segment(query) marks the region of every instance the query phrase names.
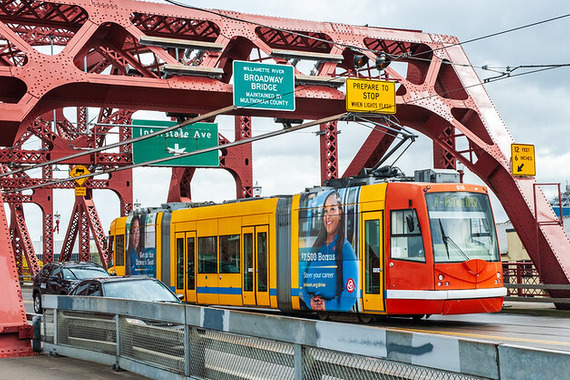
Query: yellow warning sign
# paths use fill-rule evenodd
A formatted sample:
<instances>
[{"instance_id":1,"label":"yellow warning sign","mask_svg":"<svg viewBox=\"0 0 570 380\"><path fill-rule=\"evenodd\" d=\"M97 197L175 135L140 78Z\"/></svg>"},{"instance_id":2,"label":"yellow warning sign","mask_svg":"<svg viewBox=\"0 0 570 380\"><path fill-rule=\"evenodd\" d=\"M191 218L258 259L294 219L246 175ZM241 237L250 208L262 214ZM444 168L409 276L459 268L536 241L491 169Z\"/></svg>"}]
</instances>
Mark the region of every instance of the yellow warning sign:
<instances>
[{"instance_id":1,"label":"yellow warning sign","mask_svg":"<svg viewBox=\"0 0 570 380\"><path fill-rule=\"evenodd\" d=\"M393 82L375 80L348 78L346 81L346 94L345 98L346 104L346 110L349 112L366 112L371 113L396 114L396 104L395 83Z\"/></svg>"},{"instance_id":2,"label":"yellow warning sign","mask_svg":"<svg viewBox=\"0 0 570 380\"><path fill-rule=\"evenodd\" d=\"M86 166L82 165L76 165L70 172L70 176L73 177L79 177L87 174L91 174L91 173L87 168ZM80 186L82 186L88 178L86 177L84 178L80 178L75 180L76 183Z\"/></svg>"},{"instance_id":3,"label":"yellow warning sign","mask_svg":"<svg viewBox=\"0 0 570 380\"><path fill-rule=\"evenodd\" d=\"M87 188L85 187L75 187L75 196L86 196L87 194Z\"/></svg>"},{"instance_id":4,"label":"yellow warning sign","mask_svg":"<svg viewBox=\"0 0 570 380\"><path fill-rule=\"evenodd\" d=\"M531 177L536 175L535 158L535 154L534 145L526 144L511 144L511 166L512 174L516 176L531 176Z\"/></svg>"}]
</instances>

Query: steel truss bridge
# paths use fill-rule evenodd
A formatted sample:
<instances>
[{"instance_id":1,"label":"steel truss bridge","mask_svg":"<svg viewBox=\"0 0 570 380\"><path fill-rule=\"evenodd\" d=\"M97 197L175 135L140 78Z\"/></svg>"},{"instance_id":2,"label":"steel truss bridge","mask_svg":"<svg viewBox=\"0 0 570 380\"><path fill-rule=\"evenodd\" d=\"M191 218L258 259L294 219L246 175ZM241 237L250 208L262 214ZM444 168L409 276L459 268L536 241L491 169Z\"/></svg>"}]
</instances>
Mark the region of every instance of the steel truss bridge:
<instances>
[{"instance_id":1,"label":"steel truss bridge","mask_svg":"<svg viewBox=\"0 0 570 380\"><path fill-rule=\"evenodd\" d=\"M139 110L159 111L185 118L212 112L232 104L232 62L238 60L284 64L295 66L296 104L295 112L235 109L235 142L252 137L252 119L259 116L291 120L316 120L345 112L345 96L340 87L347 76L397 81L397 118L400 124L432 138L434 146L433 160L435 168L455 168L458 161L480 178L497 195L546 284L568 284L570 280L570 241L534 178L513 177L510 168L510 147L514 140L488 96L456 37L408 30L306 21L245 14L232 11L215 11L128 0L3 0L0 5L0 146L0 186L11 213L9 225L3 207L0 213L1 244L0 285L2 298L8 301L0 309L0 335L8 348L2 355L27 354L25 339L29 333L17 284L24 256L33 274L40 270L23 213L23 203L36 203L43 214L43 260L52 262L54 254L53 190L75 188L74 181L52 182L56 162L63 165L84 165L90 169L117 169L105 179L86 180L87 196L76 196L60 259L69 259L74 242L79 238L80 259L89 259L89 239L93 237L106 264L104 234L92 196L93 190L110 189L119 196L122 215L133 209L132 170L117 170L133 164L129 143L112 152L98 151L112 135L121 142L131 139L131 130L120 125L129 124L133 113ZM320 156L321 180L356 175L364 168L373 167L393 145L394 137L381 128L374 128L344 173L338 173L337 121L320 124ZM220 167L230 172L235 180L237 198L252 197L252 149L250 143L222 149ZM190 201L190 184L196 168L173 168L167 201ZM376 62L386 57L397 63L379 71ZM95 124L89 123L88 106L99 109ZM40 178L28 176L25 168L42 167ZM363 54L369 61L358 69L353 62ZM36 149L26 149L27 142L39 140L42 145ZM226 145L231 141L220 134L219 142ZM311 62L307 71L299 62ZM551 296L566 297L565 290ZM77 151L89 152L77 157Z\"/></svg>"}]
</instances>

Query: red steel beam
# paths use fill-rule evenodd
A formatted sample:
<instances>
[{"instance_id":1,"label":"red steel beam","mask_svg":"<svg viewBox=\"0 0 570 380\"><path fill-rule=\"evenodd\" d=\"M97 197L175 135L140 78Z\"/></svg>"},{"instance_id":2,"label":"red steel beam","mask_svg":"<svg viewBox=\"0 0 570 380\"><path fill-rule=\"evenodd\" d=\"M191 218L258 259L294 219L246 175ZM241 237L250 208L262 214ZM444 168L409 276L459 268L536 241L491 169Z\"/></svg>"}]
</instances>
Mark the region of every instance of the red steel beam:
<instances>
[{"instance_id":1,"label":"red steel beam","mask_svg":"<svg viewBox=\"0 0 570 380\"><path fill-rule=\"evenodd\" d=\"M321 185L327 180L338 178L338 156L337 137L338 133L336 121L323 124L321 124L319 133L320 135L321 170Z\"/></svg>"},{"instance_id":2,"label":"red steel beam","mask_svg":"<svg viewBox=\"0 0 570 380\"><path fill-rule=\"evenodd\" d=\"M32 337L32 329L27 320L24 305L22 298L19 278L13 251L3 203L2 195L0 194L0 276L1 283L0 290L0 328L0 358L7 357L29 356L33 354L30 340Z\"/></svg>"},{"instance_id":3,"label":"red steel beam","mask_svg":"<svg viewBox=\"0 0 570 380\"><path fill-rule=\"evenodd\" d=\"M366 50L371 62L381 54L389 54L404 65L387 68L381 77L398 82L396 117L403 126L413 128L432 138L443 150L436 152L434 166L453 167L457 159L485 182L500 199L532 259L541 262L543 282L549 283L570 284L570 242L561 226L539 223L535 215L541 220L553 219L554 215L545 195L539 194L534 205L534 179L514 177L509 168L510 145L513 140L455 37L402 30L275 18L222 11L218 14L168 5L126 0L84 0L43 2L39 1L13 0L1 2L0 11L0 34L5 42L0 48L0 144L10 146L44 113L70 106L152 110L185 114L200 114L232 104L232 61L241 60L287 64L287 59L271 57L275 49L342 56L341 62L318 62L310 74L295 68L296 75L312 76L322 80L355 76L353 48ZM342 112L344 108L344 93L332 86L301 83L296 87L296 108L295 112L238 109L236 116L306 119L313 120ZM192 43L216 43L222 50L206 49L190 56L170 47L144 46L138 43L141 37L169 37ZM202 69L222 69L222 77L164 75L163 64L198 66ZM352 174L371 162L385 146L376 135L369 153L349 167ZM39 45L49 46L53 43L64 49L56 55L44 54L33 47ZM380 74L370 64L358 73L359 77L379 78ZM68 135L70 139L81 139L68 125L58 123L58 133ZM53 139L53 155L66 154L66 147ZM247 176L247 168L242 168L236 179ZM456 146L468 146L466 150L458 151ZM246 192L248 184L240 184Z\"/></svg>"},{"instance_id":4,"label":"red steel beam","mask_svg":"<svg viewBox=\"0 0 570 380\"><path fill-rule=\"evenodd\" d=\"M34 276L39 272L40 268L28 230L25 221L23 210L23 206L20 202L19 204L11 204L11 223L10 227L14 252L19 273L22 273L22 268L23 258L25 257L31 275Z\"/></svg>"}]
</instances>

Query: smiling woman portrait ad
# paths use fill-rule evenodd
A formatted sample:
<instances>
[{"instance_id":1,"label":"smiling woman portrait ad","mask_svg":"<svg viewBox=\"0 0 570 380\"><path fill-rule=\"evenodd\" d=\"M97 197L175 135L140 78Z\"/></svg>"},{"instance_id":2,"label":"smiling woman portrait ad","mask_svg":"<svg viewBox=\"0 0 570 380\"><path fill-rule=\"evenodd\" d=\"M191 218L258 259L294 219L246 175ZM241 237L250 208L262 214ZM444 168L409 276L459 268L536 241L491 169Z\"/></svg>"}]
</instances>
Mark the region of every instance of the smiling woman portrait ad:
<instances>
[{"instance_id":1,"label":"smiling woman portrait ad","mask_svg":"<svg viewBox=\"0 0 570 380\"><path fill-rule=\"evenodd\" d=\"M307 308L316 311L351 311L355 305L358 293L358 262L353 245L355 209L354 202L350 207L343 201L345 190L305 194L300 200L299 223L299 295Z\"/></svg>"},{"instance_id":2,"label":"smiling woman portrait ad","mask_svg":"<svg viewBox=\"0 0 570 380\"><path fill-rule=\"evenodd\" d=\"M128 243L127 247L126 266L126 274L135 275L143 275L156 276L156 239L155 224L156 214L135 213L127 218L127 235Z\"/></svg>"}]
</instances>

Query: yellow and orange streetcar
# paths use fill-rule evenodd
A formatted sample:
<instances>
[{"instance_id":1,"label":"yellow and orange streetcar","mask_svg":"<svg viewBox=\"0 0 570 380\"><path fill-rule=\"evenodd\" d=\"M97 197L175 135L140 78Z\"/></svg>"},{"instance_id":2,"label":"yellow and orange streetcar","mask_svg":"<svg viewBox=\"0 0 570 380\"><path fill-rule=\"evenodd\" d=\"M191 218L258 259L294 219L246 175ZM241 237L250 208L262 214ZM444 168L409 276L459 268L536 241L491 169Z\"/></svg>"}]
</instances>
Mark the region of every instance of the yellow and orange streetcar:
<instances>
[{"instance_id":1,"label":"yellow and orange streetcar","mask_svg":"<svg viewBox=\"0 0 570 380\"><path fill-rule=\"evenodd\" d=\"M402 181L388 181L369 178L337 182L338 186L315 187L297 195L247 199L219 204L207 203L166 204L159 208L138 210L128 216L115 219L111 225L109 241L115 273L120 274L144 274L156 277L166 283L188 303L278 309L284 312L313 311L325 319L332 313L355 313L363 320L382 315L428 316L434 314L456 314L500 311L505 294L496 229L487 190L484 186L459 183L425 183Z\"/></svg>"}]
</instances>

